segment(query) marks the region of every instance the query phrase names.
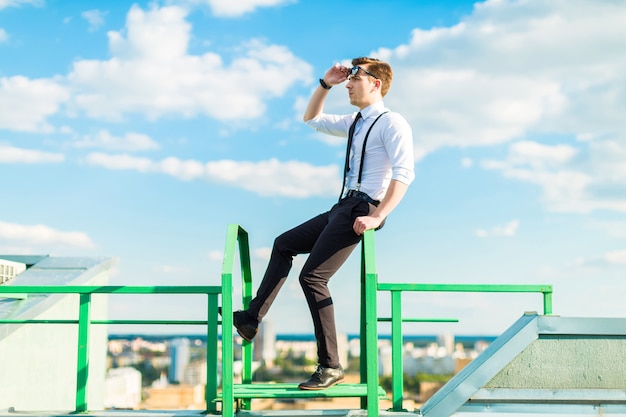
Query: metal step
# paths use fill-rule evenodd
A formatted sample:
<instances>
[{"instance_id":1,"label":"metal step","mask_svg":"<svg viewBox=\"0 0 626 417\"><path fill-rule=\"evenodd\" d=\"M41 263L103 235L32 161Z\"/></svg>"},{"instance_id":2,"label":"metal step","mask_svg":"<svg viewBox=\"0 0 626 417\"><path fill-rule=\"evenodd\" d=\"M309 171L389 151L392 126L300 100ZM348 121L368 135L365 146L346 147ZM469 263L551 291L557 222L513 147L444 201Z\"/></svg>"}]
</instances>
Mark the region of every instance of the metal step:
<instances>
[{"instance_id":1,"label":"metal step","mask_svg":"<svg viewBox=\"0 0 626 417\"><path fill-rule=\"evenodd\" d=\"M367 397L367 384L338 384L323 390L300 390L297 383L254 383L252 384L235 384L233 387L235 399L276 398L314 398L337 397ZM381 398L388 398L386 393L380 385L378 388L378 396ZM215 401L222 401L221 392Z\"/></svg>"}]
</instances>

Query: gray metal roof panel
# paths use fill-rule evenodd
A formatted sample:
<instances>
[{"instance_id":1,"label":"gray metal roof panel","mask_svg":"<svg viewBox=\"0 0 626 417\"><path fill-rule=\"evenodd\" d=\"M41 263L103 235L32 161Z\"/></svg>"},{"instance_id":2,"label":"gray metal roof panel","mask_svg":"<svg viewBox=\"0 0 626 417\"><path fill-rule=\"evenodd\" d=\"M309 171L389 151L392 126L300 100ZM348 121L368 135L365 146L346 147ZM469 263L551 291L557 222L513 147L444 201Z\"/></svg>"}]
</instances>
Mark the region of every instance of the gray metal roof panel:
<instances>
[{"instance_id":1,"label":"gray metal roof panel","mask_svg":"<svg viewBox=\"0 0 626 417\"><path fill-rule=\"evenodd\" d=\"M488 413L494 415L515 413L519 415L529 414L546 416L567 414L602 415L622 416L626 408L626 390L620 389L536 389L525 388L517 389L488 389L484 388L498 372L502 371L536 340L553 337L558 338L587 340L607 338L618 342L622 353L620 341L626 342L626 318L577 318L526 314L497 339L479 356L454 377L418 410L424 417L460 417L472 414Z\"/></svg>"},{"instance_id":2,"label":"gray metal roof panel","mask_svg":"<svg viewBox=\"0 0 626 417\"><path fill-rule=\"evenodd\" d=\"M13 279L8 286L17 285L33 286L48 285L83 285L98 274L111 268L114 262L112 258L74 258L52 257L41 257L40 261L26 270ZM0 298L0 317L15 319L32 319L48 309L52 305L54 300L67 296L60 294L33 294L24 299ZM0 339L15 331L20 325L10 324L0 325ZM6 259L1 254L0 258Z\"/></svg>"},{"instance_id":3,"label":"gray metal roof panel","mask_svg":"<svg viewBox=\"0 0 626 417\"><path fill-rule=\"evenodd\" d=\"M610 336L608 335L623 336L626 334L626 322L624 318L603 318L581 317L542 316L539 322L538 332L542 335L565 335L569 334L597 336Z\"/></svg>"},{"instance_id":4,"label":"gray metal roof panel","mask_svg":"<svg viewBox=\"0 0 626 417\"><path fill-rule=\"evenodd\" d=\"M471 362L448 382L423 405L420 411L423 415L430 417L448 417L453 413L494 376L508 363L512 360L527 346L537 338L537 313L526 313L490 345L484 352Z\"/></svg>"}]
</instances>

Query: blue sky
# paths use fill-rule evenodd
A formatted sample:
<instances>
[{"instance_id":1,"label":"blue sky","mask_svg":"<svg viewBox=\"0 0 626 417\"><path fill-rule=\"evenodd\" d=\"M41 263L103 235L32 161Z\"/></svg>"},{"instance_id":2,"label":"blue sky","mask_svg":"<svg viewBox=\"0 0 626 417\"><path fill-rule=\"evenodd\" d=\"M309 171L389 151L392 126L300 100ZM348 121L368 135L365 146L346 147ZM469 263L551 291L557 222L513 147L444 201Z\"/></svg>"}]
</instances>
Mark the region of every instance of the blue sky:
<instances>
[{"instance_id":1,"label":"blue sky","mask_svg":"<svg viewBox=\"0 0 626 417\"><path fill-rule=\"evenodd\" d=\"M396 75L385 105L406 116L414 131L417 176L405 199L376 237L380 282L553 284L555 313L566 316L626 317L626 119L626 8L622 1L443 1L179 0L140 2L0 0L0 173L3 205L0 211L0 253L117 258L110 283L134 285L218 285L227 224L239 223L250 233L255 283L261 279L275 235L332 206L339 190L344 148L340 140L315 133L300 121L309 96L328 66L365 54L389 61ZM417 294L405 298L406 316L460 318L459 324L410 324L407 333L500 333L525 311L542 309L539 295ZM204 317L202 301L160 296L143 302L127 296L110 300L112 318L164 317L198 319ZM297 257L293 273L268 316L279 333L313 331L296 275L305 258ZM358 330L358 252L331 281L340 331L352 333ZM352 112L343 86L332 89L325 109L332 112ZM172 331L123 327L114 331ZM389 301L380 299L383 312Z\"/></svg>"}]
</instances>

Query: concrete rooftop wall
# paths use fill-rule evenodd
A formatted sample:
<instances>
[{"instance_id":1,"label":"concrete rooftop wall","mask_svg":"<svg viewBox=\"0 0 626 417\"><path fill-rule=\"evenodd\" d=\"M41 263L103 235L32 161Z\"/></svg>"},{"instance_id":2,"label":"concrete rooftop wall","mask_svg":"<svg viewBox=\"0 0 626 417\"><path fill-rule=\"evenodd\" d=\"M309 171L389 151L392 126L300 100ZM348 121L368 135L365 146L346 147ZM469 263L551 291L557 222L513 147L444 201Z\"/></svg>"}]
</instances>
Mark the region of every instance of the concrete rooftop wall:
<instances>
[{"instance_id":1,"label":"concrete rooftop wall","mask_svg":"<svg viewBox=\"0 0 626 417\"><path fill-rule=\"evenodd\" d=\"M484 386L484 388L541 389L626 389L626 337L614 337L588 336L584 337L566 336L559 338L551 337L541 337L531 344Z\"/></svg>"}]
</instances>

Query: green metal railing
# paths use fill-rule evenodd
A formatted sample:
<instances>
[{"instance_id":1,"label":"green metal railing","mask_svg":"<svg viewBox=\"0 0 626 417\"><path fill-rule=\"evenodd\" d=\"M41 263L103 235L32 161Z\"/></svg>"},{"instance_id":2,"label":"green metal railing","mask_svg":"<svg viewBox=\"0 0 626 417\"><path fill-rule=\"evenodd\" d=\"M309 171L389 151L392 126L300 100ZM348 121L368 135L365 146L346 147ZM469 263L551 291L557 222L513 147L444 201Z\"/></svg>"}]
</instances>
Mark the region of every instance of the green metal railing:
<instances>
[{"instance_id":1,"label":"green metal railing","mask_svg":"<svg viewBox=\"0 0 626 417\"><path fill-rule=\"evenodd\" d=\"M232 379L233 347L232 314L233 307L231 297L224 296L233 292L232 286L235 254L239 250L242 279L242 299L243 309L247 308L252 297L252 283L247 232L238 225L233 224L228 227L222 274L222 326L222 352L223 358L222 389L222 415L229 417L235 414L235 386ZM367 384L367 395L361 399L362 408L367 408L369 416L376 417L378 413L380 392L378 382L377 332L376 319L376 285L377 277L375 266L373 231L367 231L364 236L362 248L361 288L362 307L361 322L361 384ZM242 348L242 383L240 388L252 383L252 344L244 341ZM276 394L283 398L292 398L325 396L323 392L310 392L288 389ZM260 392L255 393L251 388L245 392L246 397L239 397L242 409L250 409L250 399L261 398L271 394ZM281 388L281 384L274 384L273 388ZM344 396L350 396L349 388Z\"/></svg>"},{"instance_id":2,"label":"green metal railing","mask_svg":"<svg viewBox=\"0 0 626 417\"><path fill-rule=\"evenodd\" d=\"M543 315L552 314L552 285L517 285L487 284L422 284L400 283L378 283L378 291L389 291L391 296L391 318L377 318L381 322L391 322L392 366L392 397L393 411L402 411L403 380L402 347L403 349L402 322L457 322L459 319L439 318L402 318L402 292L469 292L492 293L541 293L543 297Z\"/></svg>"},{"instance_id":3,"label":"green metal railing","mask_svg":"<svg viewBox=\"0 0 626 417\"><path fill-rule=\"evenodd\" d=\"M376 320L376 280L373 231L367 231L363 242L361 280L362 315L361 320L361 343L362 347L361 386L366 385L366 392L364 397L360 388L350 384L341 384L328 391L304 391L292 388L297 384L252 384L252 344L244 341L242 348L242 384L233 384L233 363L232 298L225 295L233 293L232 285L235 253L239 250L242 278L242 304L244 309L248 307L252 297L252 283L247 232L238 225L234 224L228 227L222 274L223 303L222 308L222 339L223 369L221 402L222 400L222 414L227 417L232 417L235 412L235 400L239 401L242 409L250 409L250 401L254 398L305 398L339 396L362 397L362 408L367 408L369 416L376 417L378 413L378 399L382 391L378 385L377 331Z\"/></svg>"},{"instance_id":4,"label":"green metal railing","mask_svg":"<svg viewBox=\"0 0 626 417\"><path fill-rule=\"evenodd\" d=\"M208 412L217 412L217 403L221 402L221 412L224 417L233 417L235 413L235 400L239 399L242 409L250 409L251 398L262 398L251 390L244 396L235 397L234 371L233 284L235 257L238 251L242 280L242 307L247 308L252 298L252 280L248 234L243 228L236 224L228 225L220 286L0 286L0 296L37 294L79 294L78 320L22 320L0 319L0 324L78 324L78 351L76 385L76 412L88 411L87 396L89 337L91 324L151 324L198 325L207 326L207 381L205 398ZM367 387L365 395L338 394L337 396L361 396L361 408L366 410L369 417L378 417L380 390L378 376L378 322L391 322L392 334L392 398L394 411L402 411L403 372L402 365L402 322L455 322L459 319L430 319L402 318L402 292L538 292L543 294L544 314L552 314L552 287L548 285L482 285L378 283L373 229L363 235L361 250L361 270L360 274L361 296L360 343L361 347L360 368L360 382ZM91 318L92 294L207 294L207 321L171 320L96 320ZM252 387L252 343L242 341L242 386ZM377 317L377 297L379 291L389 291L391 295L391 317ZM222 324L222 384L221 397L218 393L218 326ZM284 397L313 397L315 393L295 390L279 394ZM220 294L222 315L221 322L218 316Z\"/></svg>"},{"instance_id":5,"label":"green metal railing","mask_svg":"<svg viewBox=\"0 0 626 417\"><path fill-rule=\"evenodd\" d=\"M252 287L248 235L244 229L235 224L228 226L220 286L68 286L58 285L36 286L0 286L0 296L23 299L30 294L79 294L78 320L32 320L0 319L0 324L78 324L78 348L75 412L84 412L88 410L87 398L89 337L91 324L122 324L203 325L207 327L207 383L205 393L207 412L216 412L218 400L218 326L222 324L222 415L230 417L234 416L233 379L234 348L233 343L233 275L235 254L239 249L243 287L242 291L244 308L247 307L252 297ZM91 318L92 294L207 294L207 321L175 320L96 320ZM243 367L242 382L250 383L252 379L252 344L245 341L242 350ZM218 297L222 294L222 321L218 316ZM244 405L249 408L249 400L244 400Z\"/></svg>"},{"instance_id":6,"label":"green metal railing","mask_svg":"<svg viewBox=\"0 0 626 417\"><path fill-rule=\"evenodd\" d=\"M361 409L367 409L367 415L377 417L379 413L378 378L378 343L377 320L377 285L378 277L376 266L374 235L374 230L369 230L364 233L361 248L361 310L360 333L360 373L361 383L367 383L367 396L361 399Z\"/></svg>"},{"instance_id":7,"label":"green metal railing","mask_svg":"<svg viewBox=\"0 0 626 417\"><path fill-rule=\"evenodd\" d=\"M0 319L0 324L78 324L76 389L75 406L75 412L84 412L88 410L87 397L89 358L90 326L101 324L115 325L120 324L135 324L202 325L206 326L207 336L207 381L205 393L205 399L207 403L207 411L215 411L215 400L217 396L218 354L218 297L223 289L219 286L71 286L55 285L35 286L0 286L0 296L16 293L21 294L79 294L78 320L16 319ZM175 320L97 320L91 318L92 294L207 294L207 302L208 312L206 321Z\"/></svg>"},{"instance_id":8,"label":"green metal railing","mask_svg":"<svg viewBox=\"0 0 626 417\"><path fill-rule=\"evenodd\" d=\"M363 235L361 247L361 315L360 338L361 353L360 362L361 384L367 384L367 396L361 399L361 409L367 409L367 415L377 417L379 408L378 387L378 330L376 314L378 273L376 271L376 249L374 245L374 230L368 230Z\"/></svg>"},{"instance_id":9,"label":"green metal railing","mask_svg":"<svg viewBox=\"0 0 626 417\"><path fill-rule=\"evenodd\" d=\"M233 335L233 280L235 253L239 250L242 281L242 299L243 309L247 308L252 298L252 279L250 261L248 234L243 228L236 224L232 224L228 226L222 271L222 394L222 416L233 417L235 413L235 403L233 377L234 350ZM242 347L242 383L252 383L252 344L244 340ZM243 408L250 408L250 400L243 400Z\"/></svg>"}]
</instances>

